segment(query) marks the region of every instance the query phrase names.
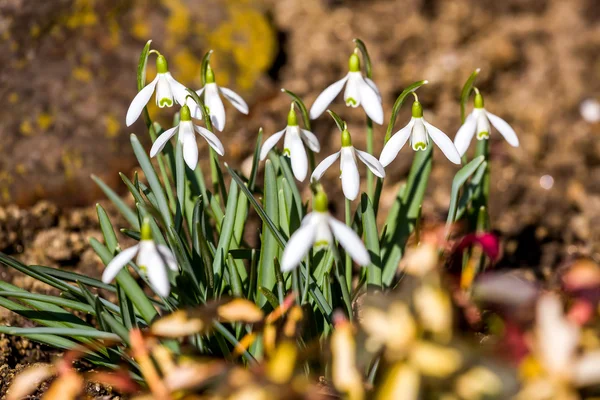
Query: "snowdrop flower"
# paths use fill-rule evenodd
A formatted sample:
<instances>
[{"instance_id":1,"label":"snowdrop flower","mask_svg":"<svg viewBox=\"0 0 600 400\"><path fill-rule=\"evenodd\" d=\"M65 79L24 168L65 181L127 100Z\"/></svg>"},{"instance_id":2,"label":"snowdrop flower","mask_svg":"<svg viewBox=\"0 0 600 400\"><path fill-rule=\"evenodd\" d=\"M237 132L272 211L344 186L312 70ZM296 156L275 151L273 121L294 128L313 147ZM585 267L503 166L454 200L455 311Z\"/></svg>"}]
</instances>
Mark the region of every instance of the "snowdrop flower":
<instances>
[{"instance_id":1,"label":"snowdrop flower","mask_svg":"<svg viewBox=\"0 0 600 400\"><path fill-rule=\"evenodd\" d=\"M362 162L372 171L374 175L381 178L385 177L385 172L383 167L377 159L368 153L355 149L352 145L350 134L346 128L342 133L342 147L340 151L333 154L324 159L315 169L310 180L319 180L325 171L340 157L340 164L342 187L344 195L348 200L354 200L358 196L360 187L360 178L356 161L357 157Z\"/></svg>"},{"instance_id":2,"label":"snowdrop flower","mask_svg":"<svg viewBox=\"0 0 600 400\"><path fill-rule=\"evenodd\" d=\"M331 216L328 211L328 199L324 192L319 191L314 197L313 202L313 212L306 215L303 219L300 227L291 237L283 253L281 263L281 271L286 272L292 270L297 266L313 246L319 247L335 245L333 241L334 236L356 263L362 266L366 266L370 264L370 256L364 245L358 235L349 227Z\"/></svg>"},{"instance_id":3,"label":"snowdrop flower","mask_svg":"<svg viewBox=\"0 0 600 400\"><path fill-rule=\"evenodd\" d=\"M206 140L211 147L221 156L224 154L224 149L220 140L211 132L206 128L196 125L192 121L189 106L185 105L181 107L180 116L180 121L178 125L164 132L158 136L151 149L150 156L153 157L161 151L169 140L178 132L178 139L182 145L183 149L183 156L186 163L191 170L195 170L198 162L198 150L194 133L195 131Z\"/></svg>"},{"instance_id":4,"label":"snowdrop flower","mask_svg":"<svg viewBox=\"0 0 600 400\"><path fill-rule=\"evenodd\" d=\"M174 104L174 100L181 105L185 104L187 92L185 86L175 80L168 70L168 65L165 57L159 53L156 60L156 64L157 74L154 80L144 87L134 98L127 112L126 119L126 125L131 126L137 120L153 94L156 90L156 104L161 108L170 107Z\"/></svg>"},{"instance_id":5,"label":"snowdrop flower","mask_svg":"<svg viewBox=\"0 0 600 400\"><path fill-rule=\"evenodd\" d=\"M236 93L232 90L224 87L219 87L215 82L214 72L208 64L206 72L206 82L204 87L196 92L201 97L204 93L204 103L210 116L212 125L219 131L223 131L226 122L226 118L224 106L220 96L221 93L237 110L246 115L249 113L249 108L246 102ZM192 98L188 98L187 104L192 111L193 118L202 119L202 113L198 105L194 102Z\"/></svg>"},{"instance_id":6,"label":"snowdrop flower","mask_svg":"<svg viewBox=\"0 0 600 400\"><path fill-rule=\"evenodd\" d=\"M363 76L360 70L360 60L356 51L350 56L349 63L349 72L345 77L326 88L316 99L310 110L310 119L316 119L326 110L328 106L339 93L346 84L344 98L346 105L355 108L362 105L368 117L378 124L383 124L383 112L381 96L377 87L371 79Z\"/></svg>"},{"instance_id":7,"label":"snowdrop flower","mask_svg":"<svg viewBox=\"0 0 600 400\"><path fill-rule=\"evenodd\" d=\"M141 233L141 240L138 244L122 251L108 264L102 276L102 281L107 284L114 279L123 267L124 267L137 255L136 263L143 272L147 275L152 286L156 293L164 297L168 296L170 292L170 284L166 267L177 273L178 269L176 259L168 247L161 245L157 245L153 240L149 222L146 218L142 224Z\"/></svg>"},{"instance_id":8,"label":"snowdrop flower","mask_svg":"<svg viewBox=\"0 0 600 400\"><path fill-rule=\"evenodd\" d=\"M464 123L460 128L455 137L454 142L455 146L461 156L465 154L473 137L476 133L477 140L488 140L491 129L490 123L494 126L511 146L515 147L519 147L519 141L515 132L509 124L499 117L485 110L483 97L476 88L476 94L474 100L474 110L467 117Z\"/></svg>"},{"instance_id":9,"label":"snowdrop flower","mask_svg":"<svg viewBox=\"0 0 600 400\"><path fill-rule=\"evenodd\" d=\"M399 152L406 142L410 139L410 144L414 151L425 151L430 144L430 138L436 144L450 161L456 164L461 164L461 158L453 143L444 132L425 121L423 117L423 108L414 92L415 100L412 107L412 118L406 126L394 134L386 144L380 156L379 160L384 167L390 164L397 156Z\"/></svg>"},{"instance_id":10,"label":"snowdrop flower","mask_svg":"<svg viewBox=\"0 0 600 400\"><path fill-rule=\"evenodd\" d=\"M292 170L297 181L304 181L308 168L308 164L307 155L304 146L305 143L312 151L319 153L320 149L320 145L318 140L312 132L300 128L297 121L297 117L294 108L293 102L288 115L286 128L276 133L266 140L261 149L260 157L261 161L265 159L270 151L281 138L285 134L283 154L291 159Z\"/></svg>"}]
</instances>

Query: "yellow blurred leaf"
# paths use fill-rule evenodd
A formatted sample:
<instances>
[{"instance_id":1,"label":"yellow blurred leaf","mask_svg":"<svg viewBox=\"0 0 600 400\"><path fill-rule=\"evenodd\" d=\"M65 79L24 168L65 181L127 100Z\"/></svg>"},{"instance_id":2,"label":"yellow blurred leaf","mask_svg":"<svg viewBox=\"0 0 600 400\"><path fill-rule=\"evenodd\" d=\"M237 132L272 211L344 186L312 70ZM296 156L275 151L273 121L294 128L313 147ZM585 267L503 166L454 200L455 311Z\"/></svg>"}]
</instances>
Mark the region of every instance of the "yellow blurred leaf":
<instances>
[{"instance_id":1,"label":"yellow blurred leaf","mask_svg":"<svg viewBox=\"0 0 600 400\"><path fill-rule=\"evenodd\" d=\"M30 367L24 370L15 377L11 385L6 398L8 400L19 400L27 396L36 390L41 383L55 374L55 370L54 366L47 364L39 364Z\"/></svg>"}]
</instances>

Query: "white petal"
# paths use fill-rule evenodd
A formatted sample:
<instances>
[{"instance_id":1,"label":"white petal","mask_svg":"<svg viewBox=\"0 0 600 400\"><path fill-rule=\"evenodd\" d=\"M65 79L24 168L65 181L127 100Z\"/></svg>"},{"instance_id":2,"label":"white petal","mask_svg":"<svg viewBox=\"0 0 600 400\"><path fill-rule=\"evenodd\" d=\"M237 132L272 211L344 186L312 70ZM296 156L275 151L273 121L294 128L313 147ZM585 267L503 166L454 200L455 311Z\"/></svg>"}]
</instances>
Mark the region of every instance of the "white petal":
<instances>
[{"instance_id":1,"label":"white petal","mask_svg":"<svg viewBox=\"0 0 600 400\"><path fill-rule=\"evenodd\" d=\"M216 135L205 128L200 126L194 125L194 128L220 156L224 156L224 148L221 142Z\"/></svg>"},{"instance_id":2,"label":"white petal","mask_svg":"<svg viewBox=\"0 0 600 400\"><path fill-rule=\"evenodd\" d=\"M295 132L288 128L287 137L289 137L289 149L290 153L292 170L294 175L297 180L302 182L306 177L308 169L308 161L306 152L302 141L299 134L299 129Z\"/></svg>"},{"instance_id":3,"label":"white petal","mask_svg":"<svg viewBox=\"0 0 600 400\"><path fill-rule=\"evenodd\" d=\"M346 88L344 94L344 100L347 106L350 106L354 108L358 107L361 103L361 84L363 80L361 72L349 72L348 75L348 80L346 84Z\"/></svg>"},{"instance_id":4,"label":"white petal","mask_svg":"<svg viewBox=\"0 0 600 400\"><path fill-rule=\"evenodd\" d=\"M328 106L333 100L341 91L344 85L348 78L348 75L343 78L327 87L317 98L313 104L310 110L310 118L315 119L319 117L327 108Z\"/></svg>"},{"instance_id":5,"label":"white petal","mask_svg":"<svg viewBox=\"0 0 600 400\"><path fill-rule=\"evenodd\" d=\"M341 151L341 174L340 178L342 182L342 188L345 197L350 200L354 200L358 196L360 188L360 177L353 152L353 147L343 147Z\"/></svg>"},{"instance_id":6,"label":"white petal","mask_svg":"<svg viewBox=\"0 0 600 400\"><path fill-rule=\"evenodd\" d=\"M173 88L168 78L166 73L158 74L158 82L156 88L156 98L155 98L157 106L161 108L173 106L174 102L173 93Z\"/></svg>"},{"instance_id":7,"label":"white petal","mask_svg":"<svg viewBox=\"0 0 600 400\"><path fill-rule=\"evenodd\" d=\"M158 74L154 80L142 89L134 98L131 103L127 112L126 119L126 125L130 126L138 119L144 108L149 101L154 91L158 81Z\"/></svg>"},{"instance_id":8,"label":"white petal","mask_svg":"<svg viewBox=\"0 0 600 400\"><path fill-rule=\"evenodd\" d=\"M316 136L311 132L309 130L301 129L301 134L302 138L307 145L312 151L317 153L320 152L320 144Z\"/></svg>"},{"instance_id":9,"label":"white petal","mask_svg":"<svg viewBox=\"0 0 600 400\"><path fill-rule=\"evenodd\" d=\"M224 128L226 120L225 111L221 98L220 98L217 85L215 83L205 84L205 92L204 96L206 108L207 106L211 117L211 121L213 125L217 130L222 131Z\"/></svg>"},{"instance_id":10,"label":"white petal","mask_svg":"<svg viewBox=\"0 0 600 400\"><path fill-rule=\"evenodd\" d=\"M427 122L424 119L423 122L427 130L428 134L435 143L442 151L447 158L452 162L459 165L461 164L461 158L453 143L446 134L437 128Z\"/></svg>"},{"instance_id":11,"label":"white petal","mask_svg":"<svg viewBox=\"0 0 600 400\"><path fill-rule=\"evenodd\" d=\"M249 108L247 104L243 99L243 98L236 93L232 90L224 87L219 87L221 92L231 103L235 108L244 114L249 114Z\"/></svg>"},{"instance_id":12,"label":"white petal","mask_svg":"<svg viewBox=\"0 0 600 400\"><path fill-rule=\"evenodd\" d=\"M156 249L148 255L147 258L146 272L153 290L162 297L167 297L170 292L170 284L165 264L162 258Z\"/></svg>"},{"instance_id":13,"label":"white petal","mask_svg":"<svg viewBox=\"0 0 600 400\"><path fill-rule=\"evenodd\" d=\"M164 245L159 244L158 243L157 248L161 256L163 256L168 266L172 271L177 272L179 271L176 259L172 252L171 252L170 248Z\"/></svg>"},{"instance_id":14,"label":"white petal","mask_svg":"<svg viewBox=\"0 0 600 400\"><path fill-rule=\"evenodd\" d=\"M574 381L577 386L588 386L600 383L600 351L594 350L583 354L573 368L573 377Z\"/></svg>"},{"instance_id":15,"label":"white petal","mask_svg":"<svg viewBox=\"0 0 600 400\"><path fill-rule=\"evenodd\" d=\"M489 119L492 124L502 135L509 144L514 147L519 147L519 141L517 136L515 132L511 126L505 121L501 118L487 111L486 113Z\"/></svg>"},{"instance_id":16,"label":"white petal","mask_svg":"<svg viewBox=\"0 0 600 400\"><path fill-rule=\"evenodd\" d=\"M382 101L382 97L380 92L378 88L374 82L370 78L366 77L364 77L365 82L374 90L378 97L380 104Z\"/></svg>"},{"instance_id":17,"label":"white petal","mask_svg":"<svg viewBox=\"0 0 600 400\"><path fill-rule=\"evenodd\" d=\"M187 165L191 170L195 170L198 162L198 149L197 144L195 138L193 124L191 121L185 121L180 123L179 138L182 144L183 148L183 157Z\"/></svg>"},{"instance_id":18,"label":"white petal","mask_svg":"<svg viewBox=\"0 0 600 400\"><path fill-rule=\"evenodd\" d=\"M180 106L186 104L186 98L188 94L186 87L182 84L175 80L169 71L165 74L169 84L170 82L172 92L175 99Z\"/></svg>"},{"instance_id":19,"label":"white petal","mask_svg":"<svg viewBox=\"0 0 600 400\"><path fill-rule=\"evenodd\" d=\"M379 161L373 156L366 152L355 149L356 155L377 177L384 178L385 176L385 172L383 167Z\"/></svg>"},{"instance_id":20,"label":"white petal","mask_svg":"<svg viewBox=\"0 0 600 400\"><path fill-rule=\"evenodd\" d=\"M295 268L302 260L302 259L307 253L313 245L316 233L316 226L310 222L308 223L303 223L299 229L291 236L284 250L281 261L281 268L282 272L287 272Z\"/></svg>"},{"instance_id":21,"label":"white petal","mask_svg":"<svg viewBox=\"0 0 600 400\"><path fill-rule=\"evenodd\" d=\"M359 82L359 87L361 102L361 104L365 111L368 116L376 123L380 125L383 124L384 117L383 110L380 98L375 90L362 78Z\"/></svg>"},{"instance_id":22,"label":"white petal","mask_svg":"<svg viewBox=\"0 0 600 400\"><path fill-rule=\"evenodd\" d=\"M350 228L348 226L332 217L329 217L328 221L335 237L356 263L362 266L366 266L370 264L370 257L368 252L358 235Z\"/></svg>"},{"instance_id":23,"label":"white petal","mask_svg":"<svg viewBox=\"0 0 600 400\"><path fill-rule=\"evenodd\" d=\"M155 157L164 147L171 138L175 135L177 131L179 126L178 125L172 128L171 128L164 132L159 136L157 138L153 144L150 153L150 157Z\"/></svg>"},{"instance_id":24,"label":"white petal","mask_svg":"<svg viewBox=\"0 0 600 400\"><path fill-rule=\"evenodd\" d=\"M473 112L467 116L464 124L461 126L456 135L454 141L455 146L458 152L461 156L465 154L475 133L476 127L476 118Z\"/></svg>"},{"instance_id":25,"label":"white petal","mask_svg":"<svg viewBox=\"0 0 600 400\"><path fill-rule=\"evenodd\" d=\"M340 156L341 152L337 152L327 157L316 167L311 176L311 181L318 180L320 179L323 174Z\"/></svg>"},{"instance_id":26,"label":"white petal","mask_svg":"<svg viewBox=\"0 0 600 400\"><path fill-rule=\"evenodd\" d=\"M102 276L102 281L105 283L109 283L116 277L119 272L126 264L130 262L138 251L140 245L135 245L122 251L112 259L105 269Z\"/></svg>"},{"instance_id":27,"label":"white petal","mask_svg":"<svg viewBox=\"0 0 600 400\"><path fill-rule=\"evenodd\" d=\"M414 119L411 118L410 122L403 128L394 134L386 144L383 149L379 160L384 167L390 164L397 156L402 147L404 146L410 136L412 128L414 124Z\"/></svg>"},{"instance_id":28,"label":"white petal","mask_svg":"<svg viewBox=\"0 0 600 400\"><path fill-rule=\"evenodd\" d=\"M267 139L263 144L261 148L260 157L261 161L265 159L270 151L277 143L281 138L283 136L287 129L287 127L282 130L276 133Z\"/></svg>"},{"instance_id":29,"label":"white petal","mask_svg":"<svg viewBox=\"0 0 600 400\"><path fill-rule=\"evenodd\" d=\"M197 104L193 99L192 97L187 97L186 104L189 107L191 116L192 118L202 120L202 113L199 106Z\"/></svg>"},{"instance_id":30,"label":"white petal","mask_svg":"<svg viewBox=\"0 0 600 400\"><path fill-rule=\"evenodd\" d=\"M570 370L579 339L579 328L568 320L564 315L562 302L558 296L549 293L542 296L538 301L536 309L536 329L538 357L542 361L543 367L551 373L560 375Z\"/></svg>"}]
</instances>

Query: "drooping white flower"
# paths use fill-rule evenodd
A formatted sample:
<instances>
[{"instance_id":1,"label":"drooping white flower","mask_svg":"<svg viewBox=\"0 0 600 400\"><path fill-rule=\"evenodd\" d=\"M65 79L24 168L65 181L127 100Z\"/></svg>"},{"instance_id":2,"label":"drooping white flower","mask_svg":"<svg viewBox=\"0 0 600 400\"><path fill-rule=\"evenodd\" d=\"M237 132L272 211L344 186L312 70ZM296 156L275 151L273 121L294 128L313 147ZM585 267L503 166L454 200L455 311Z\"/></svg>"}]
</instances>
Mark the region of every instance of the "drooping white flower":
<instances>
[{"instance_id":1,"label":"drooping white flower","mask_svg":"<svg viewBox=\"0 0 600 400\"><path fill-rule=\"evenodd\" d=\"M315 169L310 180L319 180L326 170L340 157L340 164L342 187L344 195L348 200L354 200L358 196L360 188L360 177L357 165L357 158L367 166L377 177L384 178L385 174L384 168L378 160L368 153L355 149L352 145L350 134L346 128L342 133L342 146L341 150L325 158Z\"/></svg>"},{"instance_id":2,"label":"drooping white flower","mask_svg":"<svg viewBox=\"0 0 600 400\"><path fill-rule=\"evenodd\" d=\"M168 296L170 292L170 284L167 271L167 267L176 273L178 269L176 260L169 248L163 245L157 245L153 240L150 225L148 220L144 220L141 230L141 239L139 244L135 245L120 252L107 266L102 275L102 281L107 284L114 279L123 267L124 267L137 255L136 263L139 267L147 276L154 291L158 294L164 297Z\"/></svg>"},{"instance_id":3,"label":"drooping white flower","mask_svg":"<svg viewBox=\"0 0 600 400\"><path fill-rule=\"evenodd\" d=\"M181 143L183 148L183 157L188 167L193 170L196 168L198 161L198 149L194 132L195 131L206 140L209 145L221 156L224 154L224 149L220 140L211 132L205 128L194 124L191 119L190 110L187 105L183 105L180 112L180 121L178 125L164 132L158 136L151 149L150 156L153 157L161 151L169 140L178 132L178 139Z\"/></svg>"},{"instance_id":4,"label":"drooping white flower","mask_svg":"<svg viewBox=\"0 0 600 400\"><path fill-rule=\"evenodd\" d=\"M218 86L215 82L214 72L208 64L206 74L206 82L204 87L196 92L201 97L204 93L204 103L210 117L212 125L219 131L223 131L226 122L226 118L224 106L220 96L221 93L237 110L246 115L249 113L249 108L246 102L236 93L232 90L227 88ZM187 104L192 113L192 117L198 119L202 119L202 113L199 107L192 98L188 98Z\"/></svg>"},{"instance_id":5,"label":"drooping white flower","mask_svg":"<svg viewBox=\"0 0 600 400\"><path fill-rule=\"evenodd\" d=\"M406 142L410 139L410 143L414 151L425 151L430 144L430 139L436 144L450 161L456 164L460 164L461 160L460 156L454 145L447 135L439 129L425 121L423 117L423 109L421 104L415 96L415 100L412 107L412 118L406 126L394 134L386 144L380 156L379 160L384 167L390 164L397 156L399 152Z\"/></svg>"},{"instance_id":6,"label":"drooping white flower","mask_svg":"<svg viewBox=\"0 0 600 400\"><path fill-rule=\"evenodd\" d=\"M313 202L313 212L306 215L303 219L300 227L290 238L283 253L281 263L281 271L286 272L292 270L297 266L313 246L321 247L335 245L333 239L335 238L348 253L356 263L362 266L366 266L370 264L370 256L359 236L350 228L330 215L328 209L328 200L326 195L322 192L318 192L315 196Z\"/></svg>"},{"instance_id":7,"label":"drooping white flower","mask_svg":"<svg viewBox=\"0 0 600 400\"><path fill-rule=\"evenodd\" d=\"M305 143L312 151L319 153L320 149L319 141L313 133L299 127L294 107L294 103L292 103L287 122L286 128L274 134L265 141L261 149L260 158L261 161L265 159L270 151L281 138L285 134L283 154L291 159L292 170L297 181L304 181L308 170L308 161L306 151L304 147Z\"/></svg>"},{"instance_id":8,"label":"drooping white flower","mask_svg":"<svg viewBox=\"0 0 600 400\"><path fill-rule=\"evenodd\" d=\"M460 128L455 137L454 142L456 148L461 156L465 154L474 135L476 134L477 140L487 140L491 131L490 124L494 126L511 146L518 147L519 143L518 137L512 127L505 121L499 117L485 110L484 105L483 97L477 90L474 100L474 109L467 117L464 123Z\"/></svg>"},{"instance_id":9,"label":"drooping white flower","mask_svg":"<svg viewBox=\"0 0 600 400\"><path fill-rule=\"evenodd\" d=\"M168 65L165 57L159 54L156 61L157 74L154 80L144 87L134 98L129 107L126 117L126 125L131 126L137 120L153 94L156 90L156 103L160 108L171 107L176 102L181 105L185 104L187 92L185 86L175 80L168 70Z\"/></svg>"},{"instance_id":10,"label":"drooping white flower","mask_svg":"<svg viewBox=\"0 0 600 400\"><path fill-rule=\"evenodd\" d=\"M540 362L548 377L551 381L563 383L569 382L576 387L581 387L600 383L600 350L587 351L581 354L577 351L581 335L581 328L565 316L560 298L556 295L548 293L541 296L537 303L536 316L536 357Z\"/></svg>"},{"instance_id":11,"label":"drooping white flower","mask_svg":"<svg viewBox=\"0 0 600 400\"><path fill-rule=\"evenodd\" d=\"M362 105L368 117L378 124L383 124L383 112L381 95L377 87L373 81L367 77L364 77L360 69L360 60L356 52L350 56L349 63L349 72L345 77L327 87L316 99L310 110L310 119L316 119L326 110L328 106L341 91L345 84L344 99L347 105L355 108Z\"/></svg>"}]
</instances>

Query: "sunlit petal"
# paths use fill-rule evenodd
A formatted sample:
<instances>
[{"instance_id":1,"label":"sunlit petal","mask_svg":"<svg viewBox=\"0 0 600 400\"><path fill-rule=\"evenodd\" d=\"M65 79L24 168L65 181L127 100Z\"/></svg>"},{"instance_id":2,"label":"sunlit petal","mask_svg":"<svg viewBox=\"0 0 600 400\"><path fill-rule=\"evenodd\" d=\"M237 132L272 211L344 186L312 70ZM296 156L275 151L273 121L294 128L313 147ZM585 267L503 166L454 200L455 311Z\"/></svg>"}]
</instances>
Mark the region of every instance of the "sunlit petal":
<instances>
[{"instance_id":1,"label":"sunlit petal","mask_svg":"<svg viewBox=\"0 0 600 400\"><path fill-rule=\"evenodd\" d=\"M311 119L316 119L326 110L328 106L333 100L341 91L344 85L348 78L348 75L340 80L332 84L323 91L317 98L311 108L309 113Z\"/></svg>"},{"instance_id":2,"label":"sunlit petal","mask_svg":"<svg viewBox=\"0 0 600 400\"><path fill-rule=\"evenodd\" d=\"M304 148L304 145L300 137L298 126L294 131L291 126L288 130L287 135L289 139L289 146L292 170L295 177L298 181L303 181L306 177L308 169L308 161L306 152Z\"/></svg>"},{"instance_id":3,"label":"sunlit petal","mask_svg":"<svg viewBox=\"0 0 600 400\"><path fill-rule=\"evenodd\" d=\"M304 141L307 145L312 151L317 153L320 152L320 144L317 138L311 131L303 129L301 129L301 136Z\"/></svg>"},{"instance_id":4,"label":"sunlit petal","mask_svg":"<svg viewBox=\"0 0 600 400\"><path fill-rule=\"evenodd\" d=\"M282 256L281 265L281 269L284 273L290 271L299 265L304 257L313 245L316 233L315 225L312 223L306 223L301 226L291 237L286 246Z\"/></svg>"},{"instance_id":5,"label":"sunlit petal","mask_svg":"<svg viewBox=\"0 0 600 400\"><path fill-rule=\"evenodd\" d=\"M348 226L332 217L329 217L328 221L334 236L342 246L350 255L356 263L362 266L366 266L370 264L370 256L364 244L357 234L350 228Z\"/></svg>"},{"instance_id":6,"label":"sunlit petal","mask_svg":"<svg viewBox=\"0 0 600 400\"><path fill-rule=\"evenodd\" d=\"M131 103L127 112L126 119L126 125L130 126L138 119L144 108L149 101L151 97L155 90L156 86L158 82L158 74L155 79L142 89L134 98Z\"/></svg>"},{"instance_id":7,"label":"sunlit petal","mask_svg":"<svg viewBox=\"0 0 600 400\"><path fill-rule=\"evenodd\" d=\"M355 149L356 155L377 177L384 178L385 176L385 172L383 167L381 163L373 156L366 152Z\"/></svg>"},{"instance_id":8,"label":"sunlit petal","mask_svg":"<svg viewBox=\"0 0 600 400\"><path fill-rule=\"evenodd\" d=\"M157 138L153 144L150 153L150 157L154 157L161 151L171 138L175 135L177 131L179 126L178 125L164 132L159 136Z\"/></svg>"},{"instance_id":9,"label":"sunlit petal","mask_svg":"<svg viewBox=\"0 0 600 400\"><path fill-rule=\"evenodd\" d=\"M243 99L243 98L236 93L232 90L224 87L219 87L220 90L224 97L228 99L235 108L244 114L249 114L249 108L247 104Z\"/></svg>"},{"instance_id":10,"label":"sunlit petal","mask_svg":"<svg viewBox=\"0 0 600 400\"><path fill-rule=\"evenodd\" d=\"M340 152L337 152L327 157L316 167L311 176L311 181L315 180L319 180L327 169L340 157Z\"/></svg>"},{"instance_id":11,"label":"sunlit petal","mask_svg":"<svg viewBox=\"0 0 600 400\"><path fill-rule=\"evenodd\" d=\"M409 138L414 124L414 119L410 119L412 120L403 128L394 134L386 144L383 149L379 160L384 167L390 164L397 156L402 147L403 147Z\"/></svg>"},{"instance_id":12,"label":"sunlit petal","mask_svg":"<svg viewBox=\"0 0 600 400\"><path fill-rule=\"evenodd\" d=\"M360 94L361 103L367 115L376 123L380 125L383 124L384 117L383 110L380 98L375 90L362 78L358 83L359 90Z\"/></svg>"},{"instance_id":13,"label":"sunlit petal","mask_svg":"<svg viewBox=\"0 0 600 400\"><path fill-rule=\"evenodd\" d=\"M492 124L501 134L510 145L514 147L519 147L519 140L515 132L511 126L505 121L501 118L487 111L486 113L489 119Z\"/></svg>"},{"instance_id":14,"label":"sunlit petal","mask_svg":"<svg viewBox=\"0 0 600 400\"><path fill-rule=\"evenodd\" d=\"M214 83L210 83L205 85L205 92L204 96L205 104L209 111L211 117L211 121L213 125L217 130L221 131L224 129L226 118L224 106L220 97L217 85Z\"/></svg>"},{"instance_id":15,"label":"sunlit petal","mask_svg":"<svg viewBox=\"0 0 600 400\"><path fill-rule=\"evenodd\" d=\"M434 142L441 150L448 159L452 162L456 164L461 164L461 158L453 143L446 134L437 128L427 122L423 120L428 133L431 138Z\"/></svg>"},{"instance_id":16,"label":"sunlit petal","mask_svg":"<svg viewBox=\"0 0 600 400\"><path fill-rule=\"evenodd\" d=\"M125 265L131 261L138 251L140 245L135 245L122 251L116 256L112 260L107 266L104 271L102 277L102 281L105 283L109 283L116 277L119 272Z\"/></svg>"},{"instance_id":17,"label":"sunlit petal","mask_svg":"<svg viewBox=\"0 0 600 400\"><path fill-rule=\"evenodd\" d=\"M207 129L197 125L193 125L198 134L200 134L208 143L220 156L224 156L224 148L221 142L216 135Z\"/></svg>"},{"instance_id":18,"label":"sunlit petal","mask_svg":"<svg viewBox=\"0 0 600 400\"><path fill-rule=\"evenodd\" d=\"M360 177L357 166L352 147L344 147L341 151L341 174L340 178L342 182L342 188L345 197L350 200L354 200L358 196L360 188Z\"/></svg>"},{"instance_id":19,"label":"sunlit petal","mask_svg":"<svg viewBox=\"0 0 600 400\"><path fill-rule=\"evenodd\" d=\"M277 143L285 133L287 128L286 126L286 128L274 134L265 141L261 147L260 158L261 161L265 159L270 151Z\"/></svg>"},{"instance_id":20,"label":"sunlit petal","mask_svg":"<svg viewBox=\"0 0 600 400\"><path fill-rule=\"evenodd\" d=\"M455 146L458 152L461 156L465 154L475 133L476 127L476 118L473 112L467 116L464 124L461 126L456 135L454 141Z\"/></svg>"}]
</instances>

